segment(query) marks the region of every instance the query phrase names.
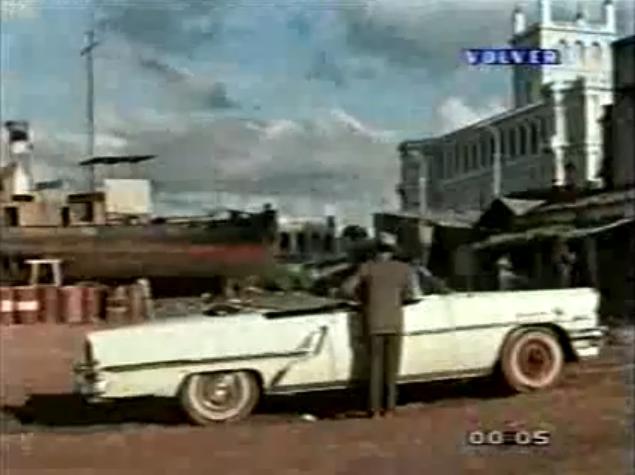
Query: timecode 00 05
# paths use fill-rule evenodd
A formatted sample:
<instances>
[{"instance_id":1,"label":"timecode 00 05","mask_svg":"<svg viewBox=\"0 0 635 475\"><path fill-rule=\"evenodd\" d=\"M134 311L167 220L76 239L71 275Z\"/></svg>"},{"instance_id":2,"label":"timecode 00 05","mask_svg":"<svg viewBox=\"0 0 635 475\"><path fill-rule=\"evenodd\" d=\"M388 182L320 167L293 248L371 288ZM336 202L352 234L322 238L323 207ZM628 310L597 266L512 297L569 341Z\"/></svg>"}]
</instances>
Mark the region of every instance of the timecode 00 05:
<instances>
[{"instance_id":1,"label":"timecode 00 05","mask_svg":"<svg viewBox=\"0 0 635 475\"><path fill-rule=\"evenodd\" d=\"M526 446L524 447L538 446L545 447L550 445L551 441L551 435L549 431L545 430L473 430L466 433L466 441L469 446Z\"/></svg>"}]
</instances>

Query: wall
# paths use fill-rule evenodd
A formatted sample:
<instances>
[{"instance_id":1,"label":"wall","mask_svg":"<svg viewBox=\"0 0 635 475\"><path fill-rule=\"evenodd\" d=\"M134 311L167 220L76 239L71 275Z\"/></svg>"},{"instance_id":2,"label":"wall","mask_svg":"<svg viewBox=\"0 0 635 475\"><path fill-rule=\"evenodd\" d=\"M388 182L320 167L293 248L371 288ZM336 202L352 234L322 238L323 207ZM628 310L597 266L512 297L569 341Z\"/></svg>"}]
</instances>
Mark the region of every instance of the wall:
<instances>
[{"instance_id":1,"label":"wall","mask_svg":"<svg viewBox=\"0 0 635 475\"><path fill-rule=\"evenodd\" d=\"M303 218L289 219L281 218L278 225L277 247L278 256L284 258L313 258L333 256L339 251L338 240L336 234L336 224L334 216L320 219Z\"/></svg>"},{"instance_id":2,"label":"wall","mask_svg":"<svg viewBox=\"0 0 635 475\"><path fill-rule=\"evenodd\" d=\"M104 179L104 189L106 197L106 212L116 214L144 215L152 213L152 205L151 186L149 180L139 179Z\"/></svg>"},{"instance_id":3,"label":"wall","mask_svg":"<svg viewBox=\"0 0 635 475\"><path fill-rule=\"evenodd\" d=\"M2 185L2 201L9 201L11 196L15 194L28 194L30 190L30 182L29 177L23 165L18 162L3 168Z\"/></svg>"},{"instance_id":4,"label":"wall","mask_svg":"<svg viewBox=\"0 0 635 475\"><path fill-rule=\"evenodd\" d=\"M489 127L478 123L442 137L421 142L422 151L418 156L413 150L406 156L402 155L402 189L405 196L402 202L402 212L422 212L422 208L428 206L432 209L481 209L487 206L493 197L493 167L495 146L494 133ZM554 112L550 101L510 112L492 118L489 122L500 134L500 149L502 162L501 181L503 194L534 188L550 187L555 174L550 148L554 125ZM425 200L419 197L423 191L427 194Z\"/></svg>"},{"instance_id":5,"label":"wall","mask_svg":"<svg viewBox=\"0 0 635 475\"><path fill-rule=\"evenodd\" d=\"M6 203L3 207L3 214L2 218L4 222L4 209L10 207L14 207L18 209L20 226L56 226L61 224L61 211L58 205L54 203L50 203L33 201L34 202L20 202Z\"/></svg>"}]
</instances>

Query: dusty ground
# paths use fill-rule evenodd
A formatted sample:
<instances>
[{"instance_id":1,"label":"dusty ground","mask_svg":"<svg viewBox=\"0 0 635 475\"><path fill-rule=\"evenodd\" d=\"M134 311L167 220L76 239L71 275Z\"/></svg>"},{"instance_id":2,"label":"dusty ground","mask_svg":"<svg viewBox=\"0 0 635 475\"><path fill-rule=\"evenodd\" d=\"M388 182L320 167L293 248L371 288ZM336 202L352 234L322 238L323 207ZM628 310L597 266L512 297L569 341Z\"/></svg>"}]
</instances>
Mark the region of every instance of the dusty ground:
<instances>
[{"instance_id":1,"label":"dusty ground","mask_svg":"<svg viewBox=\"0 0 635 475\"><path fill-rule=\"evenodd\" d=\"M395 419L373 421L356 417L359 401L350 395L322 395L317 397L283 398L267 401L249 421L235 425L204 428L189 427L176 407L169 403L144 401L87 409L68 393L71 384L69 368L86 327L39 326L2 328L0 337L2 393L1 473L156 473L301 474L451 474L474 473L518 474L630 474L633 464L632 410L633 374L631 347L625 345L608 347L602 359L589 365L571 368L560 386L546 393L507 397L493 396L484 383L419 385L402 390L402 409ZM552 431L552 446L542 449L468 449L464 443L465 432L471 428L502 429L512 426ZM320 419L315 422L303 422L298 415L309 410Z\"/></svg>"}]
</instances>

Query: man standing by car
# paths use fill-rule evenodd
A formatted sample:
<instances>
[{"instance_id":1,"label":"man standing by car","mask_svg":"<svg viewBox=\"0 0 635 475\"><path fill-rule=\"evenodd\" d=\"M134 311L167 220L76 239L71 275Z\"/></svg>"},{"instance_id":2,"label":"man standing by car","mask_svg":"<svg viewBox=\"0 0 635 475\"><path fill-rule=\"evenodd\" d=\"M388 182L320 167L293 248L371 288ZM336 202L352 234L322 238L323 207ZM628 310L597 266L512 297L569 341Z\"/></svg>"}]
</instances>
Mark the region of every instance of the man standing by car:
<instances>
[{"instance_id":1,"label":"man standing by car","mask_svg":"<svg viewBox=\"0 0 635 475\"><path fill-rule=\"evenodd\" d=\"M396 407L397 397L397 379L400 365L403 327L403 303L409 296L411 289L411 269L407 264L394 259L395 241L391 235L381 234L375 258L362 264L355 276L347 282L348 294L354 288L361 303L370 358L369 379L369 410L371 417L376 417L383 411L384 416L392 415Z\"/></svg>"}]
</instances>

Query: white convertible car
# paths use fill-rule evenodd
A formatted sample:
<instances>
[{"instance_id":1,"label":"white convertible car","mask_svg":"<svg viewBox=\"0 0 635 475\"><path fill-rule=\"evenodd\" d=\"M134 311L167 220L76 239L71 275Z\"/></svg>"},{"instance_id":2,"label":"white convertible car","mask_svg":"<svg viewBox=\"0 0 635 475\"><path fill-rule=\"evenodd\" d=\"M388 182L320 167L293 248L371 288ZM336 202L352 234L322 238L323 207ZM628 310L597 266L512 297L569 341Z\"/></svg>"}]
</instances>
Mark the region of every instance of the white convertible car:
<instances>
[{"instance_id":1,"label":"white convertible car","mask_svg":"<svg viewBox=\"0 0 635 475\"><path fill-rule=\"evenodd\" d=\"M146 396L177 397L193 422L201 424L237 420L249 415L262 394L300 393L308 391L349 387L363 377L366 351L359 316L352 305L335 304L329 307L289 311L256 311L220 317L201 314L94 332L87 334L84 353L75 368L76 389L90 401ZM543 390L557 382L565 363L598 356L605 330L597 325L598 292L589 288L504 292L452 293L445 295L425 295L406 305L400 377L401 383L482 376L497 372L513 391Z\"/></svg>"}]
</instances>

